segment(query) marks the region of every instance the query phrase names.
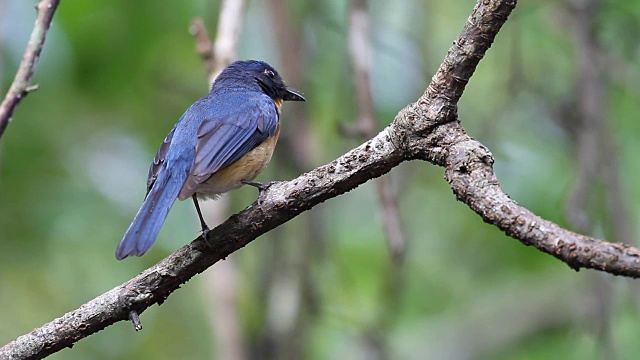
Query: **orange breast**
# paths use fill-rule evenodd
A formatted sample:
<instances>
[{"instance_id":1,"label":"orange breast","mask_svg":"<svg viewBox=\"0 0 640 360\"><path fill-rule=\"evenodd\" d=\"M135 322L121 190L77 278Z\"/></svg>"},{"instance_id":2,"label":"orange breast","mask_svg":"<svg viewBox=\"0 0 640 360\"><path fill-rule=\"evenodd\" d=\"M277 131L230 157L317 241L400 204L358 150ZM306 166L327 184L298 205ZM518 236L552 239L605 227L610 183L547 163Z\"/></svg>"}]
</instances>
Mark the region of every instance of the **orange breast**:
<instances>
[{"instance_id":1,"label":"orange breast","mask_svg":"<svg viewBox=\"0 0 640 360\"><path fill-rule=\"evenodd\" d=\"M241 187L243 184L239 181L244 180L250 181L256 178L266 167L270 161L279 136L280 128L280 124L278 124L275 135L269 138L254 148L234 163L217 172L204 183L198 185L196 192L199 197L210 198L216 198L219 194Z\"/></svg>"},{"instance_id":2,"label":"orange breast","mask_svg":"<svg viewBox=\"0 0 640 360\"><path fill-rule=\"evenodd\" d=\"M279 98L274 98L276 99L273 99L275 104L277 108L278 113L282 112L281 111L282 106L283 102L283 99Z\"/></svg>"}]
</instances>

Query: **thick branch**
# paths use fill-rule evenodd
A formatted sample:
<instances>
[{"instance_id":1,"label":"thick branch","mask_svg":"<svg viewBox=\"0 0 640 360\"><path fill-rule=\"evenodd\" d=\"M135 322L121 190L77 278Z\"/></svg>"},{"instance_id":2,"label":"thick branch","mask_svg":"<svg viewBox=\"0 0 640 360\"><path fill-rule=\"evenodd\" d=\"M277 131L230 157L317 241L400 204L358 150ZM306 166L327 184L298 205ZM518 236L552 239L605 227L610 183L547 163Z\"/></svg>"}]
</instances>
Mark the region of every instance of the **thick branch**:
<instances>
[{"instance_id":1,"label":"thick branch","mask_svg":"<svg viewBox=\"0 0 640 360\"><path fill-rule=\"evenodd\" d=\"M515 1L480 1L433 79L426 92L417 102L408 106L399 113L395 120L398 133L391 139L400 138L399 146L406 146L412 157L418 158L446 167L445 178L450 184L458 199L466 204L487 222L496 225L508 235L552 255L565 262L574 269L590 268L631 277L640 277L640 249L622 244L615 244L574 233L535 215L512 200L501 188L492 168L493 158L488 149L468 135L456 120L456 104L465 85L506 18L515 5Z\"/></svg>"},{"instance_id":2,"label":"thick branch","mask_svg":"<svg viewBox=\"0 0 640 360\"><path fill-rule=\"evenodd\" d=\"M445 177L459 200L465 203L487 222L496 225L508 235L517 239L526 245L531 245L562 260L574 269L589 268L605 271L614 274L640 278L640 250L627 245L611 243L581 235L562 228L556 224L541 218L519 205L504 193L491 167L493 160L491 154L483 145L469 137L457 123L451 123L438 132L447 132L446 141L453 141L453 145L448 145L447 167Z\"/></svg>"},{"instance_id":3,"label":"thick branch","mask_svg":"<svg viewBox=\"0 0 640 360\"><path fill-rule=\"evenodd\" d=\"M0 139L8 125L16 107L20 102L28 93L37 89L36 85L31 87L30 82L35 70L46 36L59 2L59 0L42 0L37 6L37 17L29 41L27 45L18 70L6 96L0 106Z\"/></svg>"},{"instance_id":4,"label":"thick branch","mask_svg":"<svg viewBox=\"0 0 640 360\"><path fill-rule=\"evenodd\" d=\"M384 174L403 161L403 154L389 142L389 133L386 129L379 135L327 165L322 166L293 180L276 184L271 187L260 205L255 204L233 216L209 233L210 247L200 237L129 281L90 301L79 308L19 338L0 349L0 359L39 359L72 345L80 339L92 334L118 321L128 320L130 309L141 313L155 303L160 304L176 289L191 278L263 234L327 199L340 195L371 179Z\"/></svg>"},{"instance_id":5,"label":"thick branch","mask_svg":"<svg viewBox=\"0 0 640 360\"><path fill-rule=\"evenodd\" d=\"M396 121L410 132L401 134L401 140L410 133L417 135L423 134L438 125L450 121L457 120L457 103L464 91L465 87L480 61L493 42L498 32L517 3L515 0L488 1L484 0L478 2L462 31L453 44L425 92L417 102L406 106L396 117Z\"/></svg>"}]
</instances>

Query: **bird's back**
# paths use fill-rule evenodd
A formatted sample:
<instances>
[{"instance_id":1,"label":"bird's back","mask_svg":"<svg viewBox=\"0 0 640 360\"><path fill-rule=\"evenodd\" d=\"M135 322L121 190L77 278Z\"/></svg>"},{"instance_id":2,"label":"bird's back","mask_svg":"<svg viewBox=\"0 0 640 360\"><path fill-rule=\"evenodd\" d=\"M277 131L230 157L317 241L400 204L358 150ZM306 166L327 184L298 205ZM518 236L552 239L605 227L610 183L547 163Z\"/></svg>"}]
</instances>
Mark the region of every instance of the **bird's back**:
<instances>
[{"instance_id":1,"label":"bird's back","mask_svg":"<svg viewBox=\"0 0 640 360\"><path fill-rule=\"evenodd\" d=\"M273 100L262 92L242 88L236 89L227 87L218 92L214 87L212 92L195 103L186 111L162 144L149 171L149 190L152 185L165 160L170 157L177 157L179 153L194 151L189 173L178 198L183 200L198 192L203 197L215 197L219 194L242 186L239 180L252 180L266 167L271 157L279 129L279 116L277 108ZM232 165L236 167L222 171ZM252 152L260 144L261 148ZM238 164L233 164L242 159Z\"/></svg>"}]
</instances>

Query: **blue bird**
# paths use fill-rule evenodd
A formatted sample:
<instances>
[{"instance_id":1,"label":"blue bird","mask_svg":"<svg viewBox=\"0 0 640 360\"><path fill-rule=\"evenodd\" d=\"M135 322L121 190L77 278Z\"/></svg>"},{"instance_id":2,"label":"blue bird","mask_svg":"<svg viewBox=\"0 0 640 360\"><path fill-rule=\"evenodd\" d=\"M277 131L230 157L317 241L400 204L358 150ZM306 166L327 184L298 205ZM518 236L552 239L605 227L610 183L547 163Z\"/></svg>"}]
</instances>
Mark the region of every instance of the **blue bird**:
<instances>
[{"instance_id":1,"label":"blue bird","mask_svg":"<svg viewBox=\"0 0 640 360\"><path fill-rule=\"evenodd\" d=\"M140 256L149 250L154 243L169 211L176 199L183 200L192 197L198 214L205 239L209 229L201 214L198 199L215 199L221 194L248 184L262 189L264 184L251 181L269 164L280 132L280 111L283 101L306 101L299 92L288 87L273 67L262 61L249 60L235 62L222 71L215 81L209 94L194 103L180 118L161 145L149 170L147 194L143 203L116 249L116 258L120 260L132 255Z\"/></svg>"}]
</instances>

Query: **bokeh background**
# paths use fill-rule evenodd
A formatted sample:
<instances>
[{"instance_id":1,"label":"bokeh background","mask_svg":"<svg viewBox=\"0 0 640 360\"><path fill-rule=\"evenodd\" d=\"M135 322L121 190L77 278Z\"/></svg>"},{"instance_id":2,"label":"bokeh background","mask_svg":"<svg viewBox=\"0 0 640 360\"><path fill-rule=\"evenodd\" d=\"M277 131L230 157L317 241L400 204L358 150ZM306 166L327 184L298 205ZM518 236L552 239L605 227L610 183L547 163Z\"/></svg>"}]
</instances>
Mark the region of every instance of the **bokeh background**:
<instances>
[{"instance_id":1,"label":"bokeh background","mask_svg":"<svg viewBox=\"0 0 640 360\"><path fill-rule=\"evenodd\" d=\"M455 200L439 168L423 162L404 163L386 177L396 193L406 246L404 261L393 261L388 249L376 187L371 182L323 204L262 237L184 285L162 304L142 313L143 331L135 333L130 323L120 322L50 357L56 359L628 359L640 357L640 288L637 282L591 271L576 272L552 257L505 236ZM61 1L33 81L42 87L22 102L0 143L0 344L6 343L126 281L198 235L199 226L191 202L175 203L154 248L145 257L116 262L113 251L144 197L147 169L160 143L184 110L208 91L207 76L188 29L194 17L202 17L213 38L219 21L220 1L116 0L108 1ZM458 108L461 121L470 134L489 147L496 159L495 169L505 190L523 206L565 227L607 239L636 244L639 211L640 145L640 46L640 3L633 1L546 1L521 1L469 83ZM349 43L349 1L248 1L236 50L239 58L263 59L276 67L289 84L305 92L308 102L284 105L283 125L287 130L269 168L258 180L288 179L332 160L361 142L342 131L359 118ZM413 0L391 1L372 0L368 4L372 93L378 130L384 127L402 107L420 96L473 9L475 1ZM0 0L0 82L3 95L13 78L33 24L35 0ZM255 188L244 188L225 196L226 211L237 212L257 198ZM204 211L212 223L218 210L211 202Z\"/></svg>"}]
</instances>

